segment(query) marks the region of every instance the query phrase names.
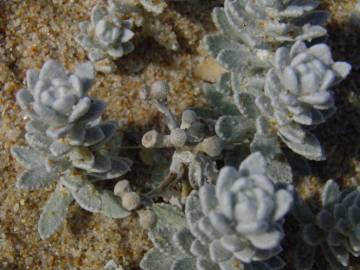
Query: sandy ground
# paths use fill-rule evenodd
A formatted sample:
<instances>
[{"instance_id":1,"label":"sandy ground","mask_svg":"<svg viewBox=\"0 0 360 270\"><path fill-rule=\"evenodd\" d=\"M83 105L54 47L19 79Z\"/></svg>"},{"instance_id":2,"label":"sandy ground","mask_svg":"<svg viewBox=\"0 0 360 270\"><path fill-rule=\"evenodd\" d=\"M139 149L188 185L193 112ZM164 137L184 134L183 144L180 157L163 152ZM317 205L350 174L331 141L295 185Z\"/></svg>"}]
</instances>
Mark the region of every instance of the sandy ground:
<instances>
[{"instance_id":1,"label":"sandy ground","mask_svg":"<svg viewBox=\"0 0 360 270\"><path fill-rule=\"evenodd\" d=\"M108 260L112 259L129 269L138 269L137 265L143 254L151 245L147 239L146 234L139 226L136 215L122 221L107 219L100 215L90 214L82 210L76 205L71 206L65 226L49 240L41 241L36 228L41 209L54 187L44 190L28 192L14 188L16 173L22 171L9 154L10 147L15 144L24 144L24 122L19 109L15 103L15 93L21 88L26 70L30 68L39 68L48 58L60 60L68 69L72 69L75 64L86 60L86 54L76 43L73 37L77 30L77 23L88 18L89 11L93 5L103 1L87 0L36 0L12 1L0 0L0 108L2 115L0 129L0 269L100 269ZM215 30L210 17L211 7L196 10L183 3L171 4L166 14L161 18L163 22L173 27L181 46L179 52L168 52L150 38L135 38L135 52L121 59L121 67L115 74L107 75L98 74L91 94L108 102L105 118L123 121L134 130L142 131L149 130L153 122L158 126L159 115L156 111L143 105L138 95L140 88L158 79L167 79L172 86L170 101L171 108L176 112L198 103L201 84L198 65L207 60L200 46L200 41L206 32ZM334 178L344 186L360 184L359 162L360 138L359 120L360 114L360 79L358 70L354 70L348 80L340 85L336 91L338 112L334 118L315 131L324 144L328 158L327 162L311 163L314 175L296 180L297 186L303 197L315 203L323 183L330 178ZM348 61L353 64L360 64L359 54L357 49L360 39L360 31L350 24L348 15L354 6L354 1L327 0L322 6L332 12L332 19L329 24L329 41L334 51L335 59ZM140 135L134 137L135 141L141 139ZM354 261L354 270L358 264ZM138 182L144 179L133 179Z\"/></svg>"}]
</instances>

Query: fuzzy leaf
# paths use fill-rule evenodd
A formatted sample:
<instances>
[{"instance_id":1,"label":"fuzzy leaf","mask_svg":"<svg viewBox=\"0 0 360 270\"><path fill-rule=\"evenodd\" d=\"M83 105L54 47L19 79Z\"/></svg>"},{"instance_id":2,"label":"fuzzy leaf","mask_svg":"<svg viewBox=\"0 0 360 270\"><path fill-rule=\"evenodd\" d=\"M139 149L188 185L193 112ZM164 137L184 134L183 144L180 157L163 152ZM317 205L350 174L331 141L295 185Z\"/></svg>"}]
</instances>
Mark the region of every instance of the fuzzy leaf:
<instances>
[{"instance_id":1,"label":"fuzzy leaf","mask_svg":"<svg viewBox=\"0 0 360 270\"><path fill-rule=\"evenodd\" d=\"M218 262L226 261L232 257L232 253L224 248L220 240L216 240L212 241L209 247L210 252L210 256L213 261Z\"/></svg>"},{"instance_id":2,"label":"fuzzy leaf","mask_svg":"<svg viewBox=\"0 0 360 270\"><path fill-rule=\"evenodd\" d=\"M209 54L214 58L216 58L221 51L225 49L228 50L235 50L241 48L240 44L227 39L222 35L220 34L212 34L205 36L205 37L203 42Z\"/></svg>"},{"instance_id":3,"label":"fuzzy leaf","mask_svg":"<svg viewBox=\"0 0 360 270\"><path fill-rule=\"evenodd\" d=\"M323 191L321 195L321 201L323 206L328 207L333 205L338 202L340 196L340 192L339 187L333 180L328 180L325 185L323 189Z\"/></svg>"},{"instance_id":4,"label":"fuzzy leaf","mask_svg":"<svg viewBox=\"0 0 360 270\"><path fill-rule=\"evenodd\" d=\"M150 250L149 250L142 259L140 263L140 267L145 270L167 270L171 269L171 267L175 260L174 258L170 256L166 256L158 250L158 249L154 248Z\"/></svg>"},{"instance_id":5,"label":"fuzzy leaf","mask_svg":"<svg viewBox=\"0 0 360 270\"><path fill-rule=\"evenodd\" d=\"M216 83L216 87L218 92L222 93L225 95L231 96L232 95L231 78L231 73L223 73L220 77Z\"/></svg>"},{"instance_id":6,"label":"fuzzy leaf","mask_svg":"<svg viewBox=\"0 0 360 270\"><path fill-rule=\"evenodd\" d=\"M194 258L185 258L177 260L176 260L170 269L171 270L197 270L196 266L196 262Z\"/></svg>"},{"instance_id":7,"label":"fuzzy leaf","mask_svg":"<svg viewBox=\"0 0 360 270\"><path fill-rule=\"evenodd\" d=\"M247 118L240 116L221 116L216 123L215 129L216 133L222 140L227 141L241 141L252 135L254 132L255 127L254 126L254 122Z\"/></svg>"},{"instance_id":8,"label":"fuzzy leaf","mask_svg":"<svg viewBox=\"0 0 360 270\"><path fill-rule=\"evenodd\" d=\"M123 176L124 175L128 172L130 171L131 162L128 159L124 158L118 158L116 159L112 159L111 162L111 168L109 171L102 173L90 173L88 174L92 176L98 180L107 180L112 179Z\"/></svg>"},{"instance_id":9,"label":"fuzzy leaf","mask_svg":"<svg viewBox=\"0 0 360 270\"><path fill-rule=\"evenodd\" d=\"M218 203L218 202L216 198L215 189L214 185L205 184L200 188L199 193L200 202L201 208L204 214L207 214L211 211L215 209Z\"/></svg>"},{"instance_id":10,"label":"fuzzy leaf","mask_svg":"<svg viewBox=\"0 0 360 270\"><path fill-rule=\"evenodd\" d=\"M221 65L226 69L233 72L237 72L242 73L246 66L246 68L251 65L251 57L250 52L242 48L242 49L234 51L235 50L222 50L219 55L218 54L217 60L219 63Z\"/></svg>"},{"instance_id":11,"label":"fuzzy leaf","mask_svg":"<svg viewBox=\"0 0 360 270\"><path fill-rule=\"evenodd\" d=\"M130 215L130 212L127 211L122 207L120 199L111 192L107 190L103 190L101 193L101 213L108 217L113 218L124 218Z\"/></svg>"},{"instance_id":12,"label":"fuzzy leaf","mask_svg":"<svg viewBox=\"0 0 360 270\"><path fill-rule=\"evenodd\" d=\"M29 168L41 167L44 166L44 162L40 153L35 150L27 148L19 147L12 147L11 149L11 153L14 158L15 158L17 162L21 163L24 167Z\"/></svg>"},{"instance_id":13,"label":"fuzzy leaf","mask_svg":"<svg viewBox=\"0 0 360 270\"><path fill-rule=\"evenodd\" d=\"M250 149L252 153L256 152L260 152L266 159L267 161L271 161L275 156L281 153L281 150L280 145L276 136L270 136L270 137L262 135L263 134L256 133L253 140L250 145Z\"/></svg>"},{"instance_id":14,"label":"fuzzy leaf","mask_svg":"<svg viewBox=\"0 0 360 270\"><path fill-rule=\"evenodd\" d=\"M191 233L187 228L184 228L174 234L172 239L174 244L178 249L186 255L192 256L190 251L192 243L195 240Z\"/></svg>"},{"instance_id":15,"label":"fuzzy leaf","mask_svg":"<svg viewBox=\"0 0 360 270\"><path fill-rule=\"evenodd\" d=\"M152 209L155 213L157 215L158 219L157 227L162 227L160 228L168 227L172 227L176 229L179 229L186 226L185 225L184 215L180 209L174 206L167 204L162 203L158 203L153 205Z\"/></svg>"},{"instance_id":16,"label":"fuzzy leaf","mask_svg":"<svg viewBox=\"0 0 360 270\"><path fill-rule=\"evenodd\" d=\"M273 180L275 182L279 182L292 183L293 179L293 175L291 167L287 160L283 159L276 159L272 161L271 161L267 168L267 176Z\"/></svg>"},{"instance_id":17,"label":"fuzzy leaf","mask_svg":"<svg viewBox=\"0 0 360 270\"><path fill-rule=\"evenodd\" d=\"M276 221L282 218L288 213L291 208L293 204L294 199L293 198L293 194L287 190L281 189L276 192L276 203L277 207L273 216L274 221Z\"/></svg>"},{"instance_id":18,"label":"fuzzy leaf","mask_svg":"<svg viewBox=\"0 0 360 270\"><path fill-rule=\"evenodd\" d=\"M61 185L58 185L56 189L52 194L48 200L40 216L38 223L38 229L41 239L45 240L49 237L63 224L68 208L70 204L73 200L71 193L65 188Z\"/></svg>"},{"instance_id":19,"label":"fuzzy leaf","mask_svg":"<svg viewBox=\"0 0 360 270\"><path fill-rule=\"evenodd\" d=\"M47 172L44 167L36 167L38 168L33 168L28 170L24 172L19 176L17 180L16 185L17 188L26 189L30 189L30 190L42 188L49 186L53 181L55 181L57 176L55 174Z\"/></svg>"},{"instance_id":20,"label":"fuzzy leaf","mask_svg":"<svg viewBox=\"0 0 360 270\"><path fill-rule=\"evenodd\" d=\"M101 195L97 189L96 190L95 186L89 183L84 183L81 187L73 191L71 191L74 198L79 205L84 209L91 212L98 212L102 210L101 207L102 200L101 199Z\"/></svg>"},{"instance_id":21,"label":"fuzzy leaf","mask_svg":"<svg viewBox=\"0 0 360 270\"><path fill-rule=\"evenodd\" d=\"M261 174L265 175L266 173L267 163L265 159L260 152L255 152L248 156L241 164L239 168L239 173L243 176L247 176L255 174L261 175Z\"/></svg>"},{"instance_id":22,"label":"fuzzy leaf","mask_svg":"<svg viewBox=\"0 0 360 270\"><path fill-rule=\"evenodd\" d=\"M149 231L149 237L155 246L163 252L172 256L177 256L177 258L181 258L185 256L173 243L173 238L174 234L180 230L185 227L185 220L184 215L181 210L173 206L166 204L160 203L158 204L154 204L152 208L157 217L157 223L155 227Z\"/></svg>"},{"instance_id":23,"label":"fuzzy leaf","mask_svg":"<svg viewBox=\"0 0 360 270\"><path fill-rule=\"evenodd\" d=\"M48 60L42 67L42 68L40 72L39 79L44 81L49 80L51 80L55 78L59 78L66 79L66 72L63 66L57 62L53 60Z\"/></svg>"},{"instance_id":24,"label":"fuzzy leaf","mask_svg":"<svg viewBox=\"0 0 360 270\"><path fill-rule=\"evenodd\" d=\"M216 86L211 84L204 84L203 88L203 92L206 99L209 105L213 109L217 111L221 115L239 115L239 113L236 106L232 103L228 96L227 96L220 92L218 92Z\"/></svg>"},{"instance_id":25,"label":"fuzzy leaf","mask_svg":"<svg viewBox=\"0 0 360 270\"><path fill-rule=\"evenodd\" d=\"M272 230L274 231L270 231L263 233L258 234L250 235L248 237L251 242L256 248L263 249L269 249L274 248L279 245L280 242L283 237L283 233L277 230Z\"/></svg>"},{"instance_id":26,"label":"fuzzy leaf","mask_svg":"<svg viewBox=\"0 0 360 270\"><path fill-rule=\"evenodd\" d=\"M48 137L44 135L37 133L26 133L25 136L26 142L33 148L40 151L48 151L48 149L52 142L52 140Z\"/></svg>"},{"instance_id":27,"label":"fuzzy leaf","mask_svg":"<svg viewBox=\"0 0 360 270\"><path fill-rule=\"evenodd\" d=\"M238 109L241 114L248 118L256 119L259 113L255 103L255 98L252 94L244 93L246 92L241 92L239 93L235 93L234 96L235 105L236 105Z\"/></svg>"},{"instance_id":28,"label":"fuzzy leaf","mask_svg":"<svg viewBox=\"0 0 360 270\"><path fill-rule=\"evenodd\" d=\"M228 20L223 8L214 8L212 13L212 17L215 24L222 34L233 39L235 39L235 41L241 41L242 38L240 33L236 29L232 27Z\"/></svg>"},{"instance_id":29,"label":"fuzzy leaf","mask_svg":"<svg viewBox=\"0 0 360 270\"><path fill-rule=\"evenodd\" d=\"M325 160L325 155L319 141L318 140L315 136L310 133L306 133L306 136L303 143L294 142L287 139L279 133L278 134L285 144L292 150L296 153L297 153L307 158L307 159L314 160L318 161Z\"/></svg>"}]
</instances>

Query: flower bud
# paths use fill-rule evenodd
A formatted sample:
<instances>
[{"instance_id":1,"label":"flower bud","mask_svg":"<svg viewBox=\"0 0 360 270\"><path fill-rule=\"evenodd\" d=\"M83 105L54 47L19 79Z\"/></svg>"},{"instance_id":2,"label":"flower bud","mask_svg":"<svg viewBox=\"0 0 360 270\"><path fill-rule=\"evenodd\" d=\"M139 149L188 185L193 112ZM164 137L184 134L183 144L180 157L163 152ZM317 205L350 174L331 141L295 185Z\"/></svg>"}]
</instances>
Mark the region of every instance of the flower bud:
<instances>
[{"instance_id":1,"label":"flower bud","mask_svg":"<svg viewBox=\"0 0 360 270\"><path fill-rule=\"evenodd\" d=\"M121 197L124 193L127 193L131 191L130 184L128 180L122 180L118 181L114 188L114 194Z\"/></svg>"},{"instance_id":2,"label":"flower bud","mask_svg":"<svg viewBox=\"0 0 360 270\"><path fill-rule=\"evenodd\" d=\"M150 91L151 97L157 100L166 100L169 93L169 86L167 82L165 81L156 81L151 85L151 89Z\"/></svg>"},{"instance_id":3,"label":"flower bud","mask_svg":"<svg viewBox=\"0 0 360 270\"><path fill-rule=\"evenodd\" d=\"M121 197L122 197L122 204L125 209L129 211L131 211L135 209L140 206L141 201L140 196L135 192L125 192L127 193L123 193Z\"/></svg>"}]
</instances>

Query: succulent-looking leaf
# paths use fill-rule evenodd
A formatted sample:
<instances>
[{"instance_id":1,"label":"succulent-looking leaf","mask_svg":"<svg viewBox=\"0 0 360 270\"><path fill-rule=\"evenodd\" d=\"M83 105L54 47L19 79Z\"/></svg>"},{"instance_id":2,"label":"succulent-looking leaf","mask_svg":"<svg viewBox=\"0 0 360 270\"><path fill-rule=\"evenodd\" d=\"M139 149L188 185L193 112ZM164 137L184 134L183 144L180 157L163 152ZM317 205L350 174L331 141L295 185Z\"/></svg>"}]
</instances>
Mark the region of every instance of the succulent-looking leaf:
<instances>
[{"instance_id":1,"label":"succulent-looking leaf","mask_svg":"<svg viewBox=\"0 0 360 270\"><path fill-rule=\"evenodd\" d=\"M45 167L36 167L38 168L34 168L27 170L20 175L17 180L16 184L17 188L33 190L34 189L38 189L43 188L49 186L52 182L56 180L57 176L53 173L50 173L46 171Z\"/></svg>"},{"instance_id":2,"label":"succulent-looking leaf","mask_svg":"<svg viewBox=\"0 0 360 270\"><path fill-rule=\"evenodd\" d=\"M70 192L60 184L59 184L48 200L44 207L39 219L38 224L38 229L41 239L45 240L50 237L53 233L57 231L58 229L63 223L65 219L68 208L70 204L73 200L73 198Z\"/></svg>"},{"instance_id":3,"label":"succulent-looking leaf","mask_svg":"<svg viewBox=\"0 0 360 270\"><path fill-rule=\"evenodd\" d=\"M102 210L101 208L102 204L101 195L99 191L95 188L95 186L89 183L85 183L85 184L78 188L78 189L71 191L72 194L77 203L84 209L91 212L98 212Z\"/></svg>"},{"instance_id":4,"label":"succulent-looking leaf","mask_svg":"<svg viewBox=\"0 0 360 270\"><path fill-rule=\"evenodd\" d=\"M170 205L162 203L158 203L153 205L152 209L155 213L157 215L158 219L157 227L162 228L170 227L174 227L179 229L184 227L185 226L184 215L181 210L177 207Z\"/></svg>"},{"instance_id":5,"label":"succulent-looking leaf","mask_svg":"<svg viewBox=\"0 0 360 270\"><path fill-rule=\"evenodd\" d=\"M40 167L44 166L44 162L40 153L35 150L21 147L12 147L11 149L11 153L14 158L20 163L24 166L29 169L32 168Z\"/></svg>"},{"instance_id":6,"label":"succulent-looking leaf","mask_svg":"<svg viewBox=\"0 0 360 270\"><path fill-rule=\"evenodd\" d=\"M265 175L266 173L267 163L263 155L259 152L255 152L246 158L241 164L239 168L239 172L241 176L248 176L254 174Z\"/></svg>"},{"instance_id":7,"label":"succulent-looking leaf","mask_svg":"<svg viewBox=\"0 0 360 270\"><path fill-rule=\"evenodd\" d=\"M309 133L306 133L306 136L303 142L304 143L300 143L288 140L283 135L279 134L280 137L285 144L291 149L295 152L311 160L313 160L320 161L325 159L325 155L321 146L319 142L315 136Z\"/></svg>"},{"instance_id":8,"label":"succulent-looking leaf","mask_svg":"<svg viewBox=\"0 0 360 270\"><path fill-rule=\"evenodd\" d=\"M338 201L340 194L339 186L332 180L328 180L330 181L327 181L324 187L321 197L322 205L326 207L328 206L332 206L333 205Z\"/></svg>"},{"instance_id":9,"label":"succulent-looking leaf","mask_svg":"<svg viewBox=\"0 0 360 270\"><path fill-rule=\"evenodd\" d=\"M293 175L291 167L287 160L283 159L273 159L275 160L271 161L267 168L267 176L270 178L275 182L277 182L292 183L293 179Z\"/></svg>"},{"instance_id":10,"label":"succulent-looking leaf","mask_svg":"<svg viewBox=\"0 0 360 270\"><path fill-rule=\"evenodd\" d=\"M101 213L108 217L113 218L124 218L130 215L130 212L127 211L122 207L120 199L114 195L114 194L107 190L103 190L101 193Z\"/></svg>"},{"instance_id":11,"label":"succulent-looking leaf","mask_svg":"<svg viewBox=\"0 0 360 270\"><path fill-rule=\"evenodd\" d=\"M144 270L170 270L172 265L176 259L170 256L164 256L164 254L157 249L153 248L145 254L140 263L140 267Z\"/></svg>"},{"instance_id":12,"label":"succulent-looking leaf","mask_svg":"<svg viewBox=\"0 0 360 270\"><path fill-rule=\"evenodd\" d=\"M221 139L225 141L230 142L242 141L246 139L254 133L254 125L253 121L252 121L247 118L240 116L221 116L216 123L215 129L216 133Z\"/></svg>"}]
</instances>

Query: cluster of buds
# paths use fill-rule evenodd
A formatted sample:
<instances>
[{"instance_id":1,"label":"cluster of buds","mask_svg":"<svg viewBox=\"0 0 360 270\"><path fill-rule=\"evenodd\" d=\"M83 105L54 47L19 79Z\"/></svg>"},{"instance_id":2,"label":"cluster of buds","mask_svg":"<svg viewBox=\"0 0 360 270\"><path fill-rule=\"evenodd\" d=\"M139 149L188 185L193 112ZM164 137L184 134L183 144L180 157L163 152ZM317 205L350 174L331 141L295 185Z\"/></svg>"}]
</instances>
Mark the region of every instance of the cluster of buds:
<instances>
[{"instance_id":1,"label":"cluster of buds","mask_svg":"<svg viewBox=\"0 0 360 270\"><path fill-rule=\"evenodd\" d=\"M145 133L142 139L142 145L146 148L175 148L170 169L170 173L176 175L176 180L184 175L185 169L187 166L192 173L196 166L202 171L205 168L214 168L214 160L221 155L224 146L224 142L219 137L215 135L213 124L209 121L198 116L194 110L185 110L181 116L181 121L177 121L167 106L167 97L169 93L169 85L163 81L155 81L150 88L146 87L142 92L143 99L155 107L165 116L167 125L171 134L161 134L154 130L149 131ZM191 186L200 186L203 181L195 180L189 177ZM204 172L200 172L201 176Z\"/></svg>"},{"instance_id":2,"label":"cluster of buds","mask_svg":"<svg viewBox=\"0 0 360 270\"><path fill-rule=\"evenodd\" d=\"M142 203L141 198L138 193L134 192L131 187L129 181L124 179L117 182L114 188L114 194L121 198L122 205L126 210L131 211L136 210L139 217L139 222L140 226L144 229L148 229L153 228L156 224L157 219L155 214L152 210L148 209L140 209Z\"/></svg>"}]
</instances>

